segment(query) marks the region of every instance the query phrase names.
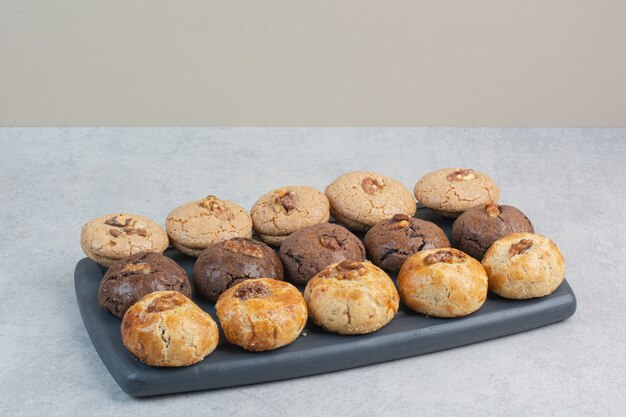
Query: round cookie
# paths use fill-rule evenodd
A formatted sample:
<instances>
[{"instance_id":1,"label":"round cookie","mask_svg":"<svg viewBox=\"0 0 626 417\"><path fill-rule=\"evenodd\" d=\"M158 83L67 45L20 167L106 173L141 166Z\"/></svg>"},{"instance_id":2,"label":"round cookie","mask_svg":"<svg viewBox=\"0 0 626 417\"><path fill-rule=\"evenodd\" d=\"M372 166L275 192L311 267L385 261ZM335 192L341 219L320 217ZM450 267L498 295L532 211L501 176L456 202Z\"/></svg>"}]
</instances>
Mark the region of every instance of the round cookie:
<instances>
[{"instance_id":1,"label":"round cookie","mask_svg":"<svg viewBox=\"0 0 626 417\"><path fill-rule=\"evenodd\" d=\"M386 325L394 318L399 306L399 295L390 277L382 270L369 262L344 261L330 265L310 280L305 289L304 296L311 317L314 322L328 331L346 335L371 333Z\"/></svg>"},{"instance_id":2,"label":"round cookie","mask_svg":"<svg viewBox=\"0 0 626 417\"><path fill-rule=\"evenodd\" d=\"M190 202L173 210L168 216L165 223L166 229L172 244L177 250L188 255L196 257L209 245L237 237L251 238L252 232L252 220L246 210L232 201L219 199L209 194L205 199Z\"/></svg>"},{"instance_id":3,"label":"round cookie","mask_svg":"<svg viewBox=\"0 0 626 417\"><path fill-rule=\"evenodd\" d=\"M188 298L176 291L157 291L147 295L129 308L123 318L121 326L122 341L126 347L136 358L150 366L169 367L187 366L200 361L212 352L217 347L219 339L219 333L216 323L209 314L205 312Z\"/></svg>"},{"instance_id":4,"label":"round cookie","mask_svg":"<svg viewBox=\"0 0 626 417\"><path fill-rule=\"evenodd\" d=\"M261 242L243 238L234 238L207 247L200 255L195 264L192 275L195 289L198 294L212 301L216 301L222 292L242 280L253 278L273 278L279 280L283 280L283 267L280 260L273 249Z\"/></svg>"},{"instance_id":5,"label":"round cookie","mask_svg":"<svg viewBox=\"0 0 626 417\"><path fill-rule=\"evenodd\" d=\"M365 261L365 249L361 241L345 228L336 224L324 223L302 229L292 234L286 238L280 248L279 255L282 261L290 281L296 284L306 284L312 277L331 264L345 260Z\"/></svg>"},{"instance_id":6,"label":"round cookie","mask_svg":"<svg viewBox=\"0 0 626 417\"><path fill-rule=\"evenodd\" d=\"M480 262L459 250L447 248L422 251L417 253L408 258L400 270L397 281L402 301L409 308L417 312L436 317L459 317L467 315L479 309L486 299L488 284L487 276Z\"/></svg>"},{"instance_id":7,"label":"round cookie","mask_svg":"<svg viewBox=\"0 0 626 417\"><path fill-rule=\"evenodd\" d=\"M300 292L292 285L286 282L265 278L247 280L237 284L223 293L219 298L216 304L217 313L221 326L228 341L250 351L257 352L271 350L290 344L299 336L307 321L307 309L306 304Z\"/></svg>"},{"instance_id":8,"label":"round cookie","mask_svg":"<svg viewBox=\"0 0 626 417\"><path fill-rule=\"evenodd\" d=\"M251 209L251 215L255 232L259 239L270 245L279 246L286 237L296 231L308 226L327 222L330 216L328 200L324 194L314 188L307 186L287 186L272 191L260 197Z\"/></svg>"},{"instance_id":9,"label":"round cookie","mask_svg":"<svg viewBox=\"0 0 626 417\"><path fill-rule=\"evenodd\" d=\"M416 203L409 190L396 180L376 173L363 171L357 171L342 175L325 188L325 193L330 203L331 216L339 222L354 230L366 230L378 223L391 218L396 214L405 214L412 217L416 210Z\"/></svg>"},{"instance_id":10,"label":"round cookie","mask_svg":"<svg viewBox=\"0 0 626 417\"><path fill-rule=\"evenodd\" d=\"M395 216L391 219L373 226L366 234L363 242L369 259L376 265L387 271L397 273L407 258L417 252L430 249L449 247L450 243L443 230L434 223L400 214Z\"/></svg>"},{"instance_id":11,"label":"round cookie","mask_svg":"<svg viewBox=\"0 0 626 417\"><path fill-rule=\"evenodd\" d=\"M494 242L484 256L482 263L489 277L489 289L502 297L514 299L525 299L545 296L554 292L564 280L565 274L565 265L564 260L558 248L554 242L543 236L531 233L515 233L506 236Z\"/></svg>"},{"instance_id":12,"label":"round cookie","mask_svg":"<svg viewBox=\"0 0 626 417\"><path fill-rule=\"evenodd\" d=\"M191 298L191 286L188 280L184 269L171 259L161 254L147 252L133 255L117 262L111 266L105 274L100 284L98 296L98 301L101 306L112 314L121 318L127 310L144 296L152 292L170 290L179 292L186 296Z\"/></svg>"},{"instance_id":13,"label":"round cookie","mask_svg":"<svg viewBox=\"0 0 626 417\"><path fill-rule=\"evenodd\" d=\"M422 177L416 184L414 188L415 197L423 205L447 217L456 217L461 213L473 207L486 204L490 202L497 203L500 194L499 189L490 177L473 169L461 168L447 168L431 172Z\"/></svg>"},{"instance_id":14,"label":"round cookie","mask_svg":"<svg viewBox=\"0 0 626 417\"><path fill-rule=\"evenodd\" d=\"M115 262L137 253L146 252L163 253L169 244L168 237L158 224L144 216L133 214L120 213L118 214L110 214L93 219L84 225L81 232L81 247L87 256L102 265L111 267Z\"/></svg>"},{"instance_id":15,"label":"round cookie","mask_svg":"<svg viewBox=\"0 0 626 417\"><path fill-rule=\"evenodd\" d=\"M534 228L531 222L521 211L514 207L506 205L498 205L489 202L487 205L475 207L464 212L455 220L452 230L452 240L457 248L477 259L481 260L488 249L495 241L509 234L520 232L534 232Z\"/></svg>"}]
</instances>

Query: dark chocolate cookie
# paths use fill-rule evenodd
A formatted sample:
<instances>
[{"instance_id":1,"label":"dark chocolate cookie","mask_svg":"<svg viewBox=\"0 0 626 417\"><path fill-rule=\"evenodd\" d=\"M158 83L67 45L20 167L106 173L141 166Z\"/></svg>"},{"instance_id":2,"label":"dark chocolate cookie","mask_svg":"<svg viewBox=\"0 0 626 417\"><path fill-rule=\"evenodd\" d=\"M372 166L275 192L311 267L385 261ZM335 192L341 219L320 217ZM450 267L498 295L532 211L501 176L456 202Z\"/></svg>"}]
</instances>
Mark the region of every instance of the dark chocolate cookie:
<instances>
[{"instance_id":1,"label":"dark chocolate cookie","mask_svg":"<svg viewBox=\"0 0 626 417\"><path fill-rule=\"evenodd\" d=\"M191 297L191 286L183 268L171 259L163 255L155 253L139 253L121 260L112 265L104 276L100 284L98 299L101 306L112 314L121 318L130 307L144 296L155 291L177 291L188 297Z\"/></svg>"},{"instance_id":2,"label":"dark chocolate cookie","mask_svg":"<svg viewBox=\"0 0 626 417\"><path fill-rule=\"evenodd\" d=\"M368 231L364 239L364 243L369 259L376 265L388 271L397 273L406 259L419 251L438 248L449 247L450 244L443 230L433 223L404 215L396 215L393 219L377 224Z\"/></svg>"},{"instance_id":3,"label":"dark chocolate cookie","mask_svg":"<svg viewBox=\"0 0 626 417\"><path fill-rule=\"evenodd\" d=\"M332 263L348 260L361 261L365 260L365 248L359 239L345 228L336 224L323 223L304 228L289 235L283 242L279 254L287 272L289 279L295 284L306 284L313 276Z\"/></svg>"},{"instance_id":4,"label":"dark chocolate cookie","mask_svg":"<svg viewBox=\"0 0 626 417\"><path fill-rule=\"evenodd\" d=\"M534 228L531 222L521 211L514 207L506 205L496 205L491 203L484 206L480 206L466 211L455 220L452 230L452 239L456 247L480 261L488 249L496 240L513 233L534 232Z\"/></svg>"},{"instance_id":5,"label":"dark chocolate cookie","mask_svg":"<svg viewBox=\"0 0 626 417\"><path fill-rule=\"evenodd\" d=\"M274 250L262 242L244 238L234 238L207 247L199 256L192 274L195 288L198 294L215 302L224 291L242 280L252 278L273 278L279 280L283 280L283 267Z\"/></svg>"}]
</instances>

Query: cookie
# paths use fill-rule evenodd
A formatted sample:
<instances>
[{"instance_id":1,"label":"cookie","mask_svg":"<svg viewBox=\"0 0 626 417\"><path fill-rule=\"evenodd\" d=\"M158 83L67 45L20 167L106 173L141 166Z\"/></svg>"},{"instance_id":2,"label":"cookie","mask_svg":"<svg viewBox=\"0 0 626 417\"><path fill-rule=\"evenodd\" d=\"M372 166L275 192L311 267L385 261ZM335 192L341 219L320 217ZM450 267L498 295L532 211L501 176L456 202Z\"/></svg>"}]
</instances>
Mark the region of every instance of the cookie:
<instances>
[{"instance_id":1,"label":"cookie","mask_svg":"<svg viewBox=\"0 0 626 417\"><path fill-rule=\"evenodd\" d=\"M484 256L482 263L489 277L489 289L502 297L514 299L524 299L547 296L555 291L563 281L565 276L565 263L558 247L553 241L543 236L531 233L515 233L506 236L494 242Z\"/></svg>"},{"instance_id":2,"label":"cookie","mask_svg":"<svg viewBox=\"0 0 626 417\"><path fill-rule=\"evenodd\" d=\"M416 184L414 188L415 197L423 205L447 217L456 217L463 212L471 208L491 202L495 204L499 198L499 189L492 179L485 174L472 169L462 168L446 168L429 173L422 177Z\"/></svg>"},{"instance_id":3,"label":"cookie","mask_svg":"<svg viewBox=\"0 0 626 417\"><path fill-rule=\"evenodd\" d=\"M259 239L270 245L279 246L286 237L297 230L313 225L328 222L330 214L328 200L324 194L314 188L306 186L287 186L272 191L260 197L251 209L251 214L254 230Z\"/></svg>"},{"instance_id":4,"label":"cookie","mask_svg":"<svg viewBox=\"0 0 626 417\"><path fill-rule=\"evenodd\" d=\"M299 336L304 327L307 320L307 310L305 302L300 292L292 285L286 282L265 278L247 280L237 284L223 293L219 298L216 304L217 313L221 326L228 341L247 350L256 352L271 350L290 344Z\"/></svg>"},{"instance_id":5,"label":"cookie","mask_svg":"<svg viewBox=\"0 0 626 417\"><path fill-rule=\"evenodd\" d=\"M122 320L121 329L122 341L125 346L136 358L150 366L167 367L187 366L198 362L214 351L218 344L219 338L219 332L216 323L209 314L205 312L188 298L176 291L156 291L145 296L127 310Z\"/></svg>"},{"instance_id":6,"label":"cookie","mask_svg":"<svg viewBox=\"0 0 626 417\"><path fill-rule=\"evenodd\" d=\"M416 203L409 190L396 180L373 172L358 171L345 174L338 178L324 189L330 203L330 210L333 218L347 227L354 230L366 230L374 225L391 218L396 214L404 214L412 217L416 210Z\"/></svg>"},{"instance_id":7,"label":"cookie","mask_svg":"<svg viewBox=\"0 0 626 417\"><path fill-rule=\"evenodd\" d=\"M209 245L237 237L251 238L252 232L252 220L246 210L232 201L219 199L214 196L210 195L201 200L190 202L173 210L168 216L165 223L167 233L173 246L182 253L196 257Z\"/></svg>"},{"instance_id":8,"label":"cookie","mask_svg":"<svg viewBox=\"0 0 626 417\"><path fill-rule=\"evenodd\" d=\"M93 219L83 226L81 233L81 247L86 255L93 260L104 266L111 266L116 262L134 254L144 252L163 253L168 246L168 237L161 227L153 221L141 215L120 213L118 214L110 214Z\"/></svg>"},{"instance_id":9,"label":"cookie","mask_svg":"<svg viewBox=\"0 0 626 417\"><path fill-rule=\"evenodd\" d=\"M487 275L480 262L459 250L447 248L445 249L434 249L418 252L407 259L398 274L398 286L402 302L409 308L415 311L429 316L440 317L459 317L468 315L479 309L486 300L488 285Z\"/></svg>"},{"instance_id":10,"label":"cookie","mask_svg":"<svg viewBox=\"0 0 626 417\"><path fill-rule=\"evenodd\" d=\"M365 261L365 248L359 239L345 228L336 224L324 223L302 229L288 236L282 243L279 254L284 266L289 280L298 285L305 284L315 275L330 264L346 260Z\"/></svg>"},{"instance_id":11,"label":"cookie","mask_svg":"<svg viewBox=\"0 0 626 417\"><path fill-rule=\"evenodd\" d=\"M101 306L112 314L121 318L127 310L144 296L154 291L177 291L186 296L191 298L191 286L188 280L184 269L171 259L161 254L147 252L133 255L117 262L111 266L105 274L100 284L98 296L98 301Z\"/></svg>"},{"instance_id":12,"label":"cookie","mask_svg":"<svg viewBox=\"0 0 626 417\"><path fill-rule=\"evenodd\" d=\"M369 259L376 265L387 271L397 273L406 259L410 256L422 250L449 247L450 243L443 230L431 222L415 218L402 214L397 214L391 219L373 226L366 234L363 242Z\"/></svg>"},{"instance_id":13,"label":"cookie","mask_svg":"<svg viewBox=\"0 0 626 417\"><path fill-rule=\"evenodd\" d=\"M273 278L279 280L283 280L283 267L274 250L262 242L243 238L234 238L209 246L201 253L196 262L192 274L194 286L199 295L215 302L223 292L240 281L251 278Z\"/></svg>"},{"instance_id":14,"label":"cookie","mask_svg":"<svg viewBox=\"0 0 626 417\"><path fill-rule=\"evenodd\" d=\"M371 333L388 324L395 316L399 307L399 295L390 277L382 270L369 262L343 261L328 266L309 281L304 292L304 297L307 304L310 316L315 323L328 331L345 335Z\"/></svg>"},{"instance_id":15,"label":"cookie","mask_svg":"<svg viewBox=\"0 0 626 417\"><path fill-rule=\"evenodd\" d=\"M529 219L518 209L512 206L489 203L487 205L475 207L464 212L455 220L452 230L452 240L457 248L477 259L481 260L488 249L495 241L509 234L520 232L534 232L533 226Z\"/></svg>"}]
</instances>

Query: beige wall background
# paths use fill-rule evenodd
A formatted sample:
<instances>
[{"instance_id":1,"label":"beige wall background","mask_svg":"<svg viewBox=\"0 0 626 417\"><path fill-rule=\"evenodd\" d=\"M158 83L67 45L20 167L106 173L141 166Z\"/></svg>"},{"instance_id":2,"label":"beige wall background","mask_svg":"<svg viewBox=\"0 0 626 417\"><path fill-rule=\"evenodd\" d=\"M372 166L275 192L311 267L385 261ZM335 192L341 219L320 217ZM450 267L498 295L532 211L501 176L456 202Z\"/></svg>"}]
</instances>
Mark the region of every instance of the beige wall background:
<instances>
[{"instance_id":1,"label":"beige wall background","mask_svg":"<svg viewBox=\"0 0 626 417\"><path fill-rule=\"evenodd\" d=\"M0 126L78 125L364 125L521 126L626 126L626 1L527 0L523 1L397 1L336 0L332 1L237 1L233 0L143 1L0 0Z\"/></svg>"}]
</instances>

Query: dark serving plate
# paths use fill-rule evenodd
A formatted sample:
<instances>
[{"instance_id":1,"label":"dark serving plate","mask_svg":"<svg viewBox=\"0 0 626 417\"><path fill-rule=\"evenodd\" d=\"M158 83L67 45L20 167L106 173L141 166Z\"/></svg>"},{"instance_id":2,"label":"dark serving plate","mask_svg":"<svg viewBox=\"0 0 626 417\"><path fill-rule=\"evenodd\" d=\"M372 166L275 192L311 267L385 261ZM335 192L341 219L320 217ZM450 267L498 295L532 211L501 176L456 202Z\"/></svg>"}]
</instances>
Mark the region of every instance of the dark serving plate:
<instances>
[{"instance_id":1,"label":"dark serving plate","mask_svg":"<svg viewBox=\"0 0 626 417\"><path fill-rule=\"evenodd\" d=\"M80 312L89 335L104 364L120 387L129 394L137 397L212 389L306 376L356 367L438 351L525 331L563 320L573 315L576 309L576 300L573 290L565 280L552 295L540 299L522 300L508 300L490 293L484 305L475 313L464 318L444 319L423 316L401 306L396 317L386 326L370 335L344 336L326 332L309 322L299 338L292 344L274 351L253 353L227 343L221 332L219 347L201 362L188 367L176 368L152 368L136 360L121 343L120 320L100 308L97 300L99 284L105 270L87 257L76 264L74 277L76 294ZM420 208L415 216L438 223L449 236L452 221ZM182 265L190 277L195 259L169 249L166 254ZM194 301L217 320L213 303L194 297Z\"/></svg>"}]
</instances>

